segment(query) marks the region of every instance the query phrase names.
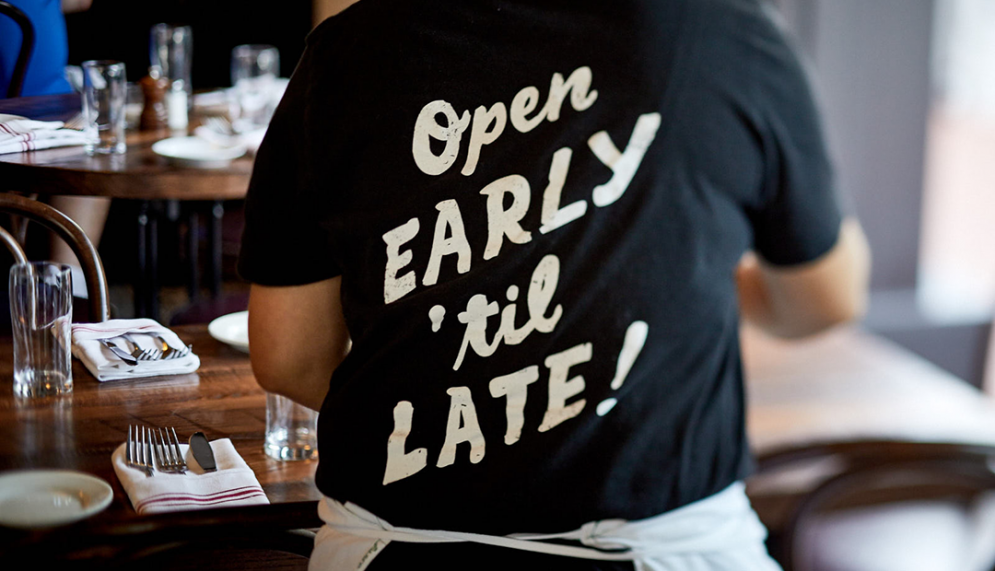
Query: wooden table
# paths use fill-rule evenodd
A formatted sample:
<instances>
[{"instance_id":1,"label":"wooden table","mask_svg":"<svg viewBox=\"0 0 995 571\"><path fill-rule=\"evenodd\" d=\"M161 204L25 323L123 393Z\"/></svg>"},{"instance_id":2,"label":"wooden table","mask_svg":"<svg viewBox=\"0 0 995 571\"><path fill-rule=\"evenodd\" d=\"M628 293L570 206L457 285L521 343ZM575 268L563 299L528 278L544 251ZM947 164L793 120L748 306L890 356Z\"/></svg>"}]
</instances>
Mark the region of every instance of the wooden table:
<instances>
[{"instance_id":1,"label":"wooden table","mask_svg":"<svg viewBox=\"0 0 995 571\"><path fill-rule=\"evenodd\" d=\"M941 454L975 447L989 453L995 444L995 401L972 386L897 345L855 327L837 329L803 341L785 341L766 336L753 329L745 329L742 339L747 395L747 429L761 471L748 481L748 492L763 522L775 532L785 525L800 497L848 466L835 453L882 453L881 457L918 457L924 453Z\"/></svg>"},{"instance_id":2,"label":"wooden table","mask_svg":"<svg viewBox=\"0 0 995 571\"><path fill-rule=\"evenodd\" d=\"M825 442L892 439L919 442L953 442L973 444L995 444L995 401L972 386L897 345L857 328L838 329L803 341L786 341L764 335L755 330L745 330L742 341L745 372L747 376L748 430L754 451L761 456L787 449Z\"/></svg>"},{"instance_id":3,"label":"wooden table","mask_svg":"<svg viewBox=\"0 0 995 571\"><path fill-rule=\"evenodd\" d=\"M229 168L221 169L203 169L175 166L151 150L152 143L170 136L169 131L145 132L127 131L127 152L122 155L90 156L79 146L0 155L0 178L7 189L43 194L89 196L145 200L230 200L244 198L253 163L249 156L234 160ZM39 120L67 120L81 111L80 95L67 94L0 100L0 114L20 115Z\"/></svg>"},{"instance_id":4,"label":"wooden table","mask_svg":"<svg viewBox=\"0 0 995 571\"><path fill-rule=\"evenodd\" d=\"M177 166L151 151L152 143L172 135L167 131L147 132L127 131L127 152L122 155L90 156L79 146L0 155L0 190L53 195L95 196L140 201L138 220L138 275L136 281L136 315L157 317L157 220L161 211L160 201L206 201L209 207L211 252L210 279L212 294L217 294L221 284L221 220L224 213L223 201L245 198L254 159L247 156L236 160L224 169L203 169ZM80 112L81 102L78 94L16 98L0 101L0 114L12 114L40 120L66 120ZM196 240L198 213L193 209L187 216L192 241L188 246L188 255L191 259L189 285L191 297L196 297L199 287Z\"/></svg>"},{"instance_id":5,"label":"wooden table","mask_svg":"<svg viewBox=\"0 0 995 571\"><path fill-rule=\"evenodd\" d=\"M110 508L83 523L32 534L0 530L0 551L12 545L51 546L69 542L118 541L132 544L142 538L171 533L222 533L236 522L248 530L253 525L286 527L316 525L314 501L320 496L313 484L314 462L292 463L271 460L262 451L265 416L265 395L254 382L246 355L213 340L202 325L175 328L185 342L193 342L203 364L197 374L153 379L99 383L74 361L75 388L71 397L46 401L22 401L12 397L10 359L0 358L0 471L31 468L67 468L92 473L110 482L116 495ZM857 329L842 329L802 342L782 342L748 330L744 335L744 359L748 380L748 432L759 460L820 444L880 439L995 445L995 405L987 396L895 345ZM110 465L111 452L125 439L127 424L174 425L182 436L201 429L211 438L228 437L255 472L273 505L146 516L135 515ZM777 530L792 499L828 473L818 470L801 475L764 473L750 481L751 498L765 523ZM11 355L10 340L0 340L0 355Z\"/></svg>"},{"instance_id":6,"label":"wooden table","mask_svg":"<svg viewBox=\"0 0 995 571\"><path fill-rule=\"evenodd\" d=\"M0 447L0 472L22 469L72 469L94 474L110 483L114 491L114 502L104 511L81 523L47 531L23 532L0 528L0 552L41 545L67 549L104 542L135 546L168 534L223 533L226 526L249 530L254 522L262 530L318 526L315 502L321 497L313 482L316 461L285 462L273 460L264 454L265 394L254 381L247 356L212 339L203 325L174 328L185 342L192 343L201 360L201 367L195 374L98 383L75 358L73 363L74 389L71 395L47 399L16 399L12 393L11 339L0 339ZM112 453L126 438L128 424L175 427L182 440L196 431L203 431L209 439L228 438L255 473L272 505L232 508L148 516L136 515L109 462Z\"/></svg>"}]
</instances>

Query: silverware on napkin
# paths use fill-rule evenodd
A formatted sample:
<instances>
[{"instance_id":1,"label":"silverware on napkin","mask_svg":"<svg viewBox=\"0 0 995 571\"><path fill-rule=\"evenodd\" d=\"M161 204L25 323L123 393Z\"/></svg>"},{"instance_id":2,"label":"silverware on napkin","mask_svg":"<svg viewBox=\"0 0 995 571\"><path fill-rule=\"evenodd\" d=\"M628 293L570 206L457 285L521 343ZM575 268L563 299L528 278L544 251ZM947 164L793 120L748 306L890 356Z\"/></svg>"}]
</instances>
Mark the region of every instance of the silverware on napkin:
<instances>
[{"instance_id":1,"label":"silverware on napkin","mask_svg":"<svg viewBox=\"0 0 995 571\"><path fill-rule=\"evenodd\" d=\"M119 348L107 339L100 339L100 342L122 361L131 366L137 366L138 361L125 351Z\"/></svg>"}]
</instances>

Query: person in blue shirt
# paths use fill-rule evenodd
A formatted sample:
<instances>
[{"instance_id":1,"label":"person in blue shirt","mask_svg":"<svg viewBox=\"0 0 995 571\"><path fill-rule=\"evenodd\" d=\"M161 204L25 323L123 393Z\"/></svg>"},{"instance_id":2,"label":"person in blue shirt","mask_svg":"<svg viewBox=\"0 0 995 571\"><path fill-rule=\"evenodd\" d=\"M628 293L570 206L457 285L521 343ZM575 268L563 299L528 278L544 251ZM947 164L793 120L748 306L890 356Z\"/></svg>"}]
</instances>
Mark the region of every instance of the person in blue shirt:
<instances>
[{"instance_id":1,"label":"person in blue shirt","mask_svg":"<svg viewBox=\"0 0 995 571\"><path fill-rule=\"evenodd\" d=\"M64 14L88 10L93 0L5 0L25 13L34 26L35 42L20 96L29 96L71 93L72 89L64 74L68 58L68 39ZM110 199L87 197L57 196L48 200L51 204L81 225L94 244L98 244L110 205ZM5 16L0 16L0 99L5 97L21 47L22 33L17 23ZM52 246L51 256L54 260L78 266L75 256L65 243L57 240Z\"/></svg>"},{"instance_id":2,"label":"person in blue shirt","mask_svg":"<svg viewBox=\"0 0 995 571\"><path fill-rule=\"evenodd\" d=\"M21 94L23 96L69 93L72 89L63 75L68 56L68 44L65 20L63 13L63 3L58 0L6 0L11 4L23 11L35 28L35 44L29 63ZM0 98L5 97L21 47L22 34L18 25L7 16L0 16ZM78 6L80 2L66 2L66 9L85 9L90 3L86 0L86 6Z\"/></svg>"}]
</instances>

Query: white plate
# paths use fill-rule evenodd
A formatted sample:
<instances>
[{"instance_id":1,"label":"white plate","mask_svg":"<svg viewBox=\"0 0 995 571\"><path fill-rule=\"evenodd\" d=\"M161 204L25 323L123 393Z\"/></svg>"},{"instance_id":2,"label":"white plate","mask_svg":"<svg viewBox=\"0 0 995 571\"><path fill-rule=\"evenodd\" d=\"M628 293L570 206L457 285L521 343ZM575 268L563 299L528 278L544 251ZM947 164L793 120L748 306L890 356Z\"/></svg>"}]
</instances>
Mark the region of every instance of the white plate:
<instances>
[{"instance_id":1,"label":"white plate","mask_svg":"<svg viewBox=\"0 0 995 571\"><path fill-rule=\"evenodd\" d=\"M249 353L248 323L248 311L242 311L223 316L216 319L211 322L208 327L209 333L213 338L226 344L240 351Z\"/></svg>"},{"instance_id":2,"label":"white plate","mask_svg":"<svg viewBox=\"0 0 995 571\"><path fill-rule=\"evenodd\" d=\"M0 525L23 528L44 527L65 524L88 517L105 509L113 499L112 487L101 478L75 471L31 470L10 473L0 476Z\"/></svg>"},{"instance_id":3,"label":"white plate","mask_svg":"<svg viewBox=\"0 0 995 571\"><path fill-rule=\"evenodd\" d=\"M167 158L172 162L181 165L202 168L220 168L228 166L231 161L244 155L248 151L244 145L224 146L217 145L199 137L175 137L162 140L152 144L152 151Z\"/></svg>"}]
</instances>

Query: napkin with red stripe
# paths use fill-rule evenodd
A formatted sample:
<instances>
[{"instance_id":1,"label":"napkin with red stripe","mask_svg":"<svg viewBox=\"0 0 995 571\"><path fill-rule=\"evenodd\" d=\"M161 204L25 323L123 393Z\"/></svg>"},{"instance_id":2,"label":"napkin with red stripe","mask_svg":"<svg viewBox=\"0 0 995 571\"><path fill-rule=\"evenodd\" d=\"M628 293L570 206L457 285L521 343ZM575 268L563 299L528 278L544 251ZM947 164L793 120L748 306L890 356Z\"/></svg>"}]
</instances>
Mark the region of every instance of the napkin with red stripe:
<instances>
[{"instance_id":1,"label":"napkin with red stripe","mask_svg":"<svg viewBox=\"0 0 995 571\"><path fill-rule=\"evenodd\" d=\"M265 504L269 502L254 473L237 452L229 439L218 439L210 443L214 453L217 466L217 471L206 472L199 466L185 444L179 444L189 470L183 474L156 470L150 478L144 470L127 466L125 455L126 444L119 446L112 455L113 468L138 514L146 514Z\"/></svg>"},{"instance_id":2,"label":"napkin with red stripe","mask_svg":"<svg viewBox=\"0 0 995 571\"><path fill-rule=\"evenodd\" d=\"M83 145L86 141L86 135L81 131L64 128L64 123L59 121L36 121L18 117L7 116L7 120L0 120L0 154L13 153L56 147Z\"/></svg>"},{"instance_id":3,"label":"napkin with red stripe","mask_svg":"<svg viewBox=\"0 0 995 571\"><path fill-rule=\"evenodd\" d=\"M200 362L199 357L192 352L182 358L147 361L139 361L134 365L130 365L119 358L101 343L100 339L110 340L113 344L127 353L131 352L132 346L119 337L124 333L131 334L141 349L157 349L161 346L150 334L158 334L175 348L185 347L185 343L174 332L151 319L140 319L113 319L98 323L77 323L72 325L72 352L100 382L154 376L185 374L194 372L199 368Z\"/></svg>"}]
</instances>

